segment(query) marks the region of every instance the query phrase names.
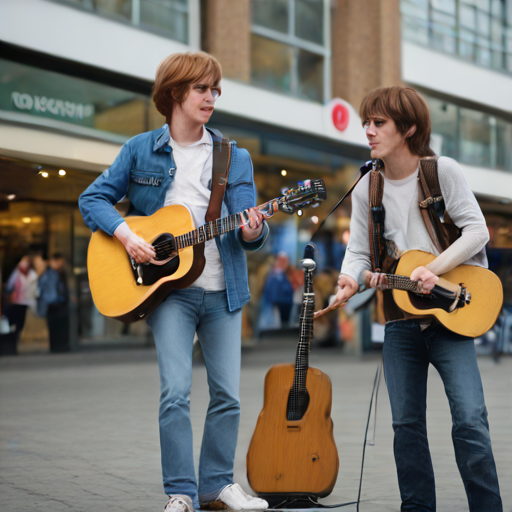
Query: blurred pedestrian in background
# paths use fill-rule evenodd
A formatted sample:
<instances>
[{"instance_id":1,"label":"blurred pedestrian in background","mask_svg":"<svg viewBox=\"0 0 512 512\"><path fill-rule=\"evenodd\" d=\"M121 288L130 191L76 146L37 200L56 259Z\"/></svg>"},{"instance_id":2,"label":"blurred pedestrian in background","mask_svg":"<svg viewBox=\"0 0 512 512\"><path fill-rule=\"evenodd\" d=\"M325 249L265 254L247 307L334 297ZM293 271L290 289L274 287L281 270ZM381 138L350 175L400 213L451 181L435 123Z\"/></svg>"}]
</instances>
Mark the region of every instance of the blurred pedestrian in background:
<instances>
[{"instance_id":1,"label":"blurred pedestrian in background","mask_svg":"<svg viewBox=\"0 0 512 512\"><path fill-rule=\"evenodd\" d=\"M261 329L276 328L288 326L293 303L294 289L288 276L293 270L290 266L289 258L285 252L280 252L276 258L272 268L267 277L263 292L262 319Z\"/></svg>"},{"instance_id":2,"label":"blurred pedestrian in background","mask_svg":"<svg viewBox=\"0 0 512 512\"><path fill-rule=\"evenodd\" d=\"M69 337L69 293L65 268L65 261L64 256L60 253L54 253L48 262L48 266L39 279L39 294L37 307L39 316L46 317L49 331L50 351L54 353L62 352L66 352L70 350Z\"/></svg>"},{"instance_id":3,"label":"blurred pedestrian in background","mask_svg":"<svg viewBox=\"0 0 512 512\"><path fill-rule=\"evenodd\" d=\"M33 268L32 263L32 255L23 256L10 276L5 287L5 314L11 326L11 333L12 333L17 344L25 323L27 308L31 307L34 311L36 307L37 285L37 274ZM12 325L16 327L12 330Z\"/></svg>"}]
</instances>

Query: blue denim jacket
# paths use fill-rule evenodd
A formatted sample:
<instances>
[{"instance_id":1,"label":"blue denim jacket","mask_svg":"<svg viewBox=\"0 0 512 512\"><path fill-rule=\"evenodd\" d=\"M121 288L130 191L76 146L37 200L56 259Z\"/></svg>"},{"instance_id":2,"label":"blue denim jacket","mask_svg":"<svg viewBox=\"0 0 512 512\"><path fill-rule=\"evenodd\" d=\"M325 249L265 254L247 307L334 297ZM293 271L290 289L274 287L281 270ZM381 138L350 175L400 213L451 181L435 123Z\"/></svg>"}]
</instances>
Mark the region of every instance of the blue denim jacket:
<instances>
[{"instance_id":1,"label":"blue denim jacket","mask_svg":"<svg viewBox=\"0 0 512 512\"><path fill-rule=\"evenodd\" d=\"M127 194L131 202L130 215L151 215L164 205L166 193L176 173L181 171L176 168L171 148L169 128L167 124L160 129L140 134L126 142L111 167L96 179L79 197L79 207L87 226L93 231L100 229L111 236L124 219L113 206ZM250 300L248 283L246 258L244 250L257 250L263 245L268 235L268 226L265 222L264 231L259 238L251 242L243 241L240 228L215 238L223 264L230 312L239 309ZM249 208L255 206L256 198L252 164L249 154L246 150L237 148L235 142L232 147L230 170L222 207L222 216L231 215ZM217 131L208 129L214 139L219 139L221 134Z\"/></svg>"}]
</instances>

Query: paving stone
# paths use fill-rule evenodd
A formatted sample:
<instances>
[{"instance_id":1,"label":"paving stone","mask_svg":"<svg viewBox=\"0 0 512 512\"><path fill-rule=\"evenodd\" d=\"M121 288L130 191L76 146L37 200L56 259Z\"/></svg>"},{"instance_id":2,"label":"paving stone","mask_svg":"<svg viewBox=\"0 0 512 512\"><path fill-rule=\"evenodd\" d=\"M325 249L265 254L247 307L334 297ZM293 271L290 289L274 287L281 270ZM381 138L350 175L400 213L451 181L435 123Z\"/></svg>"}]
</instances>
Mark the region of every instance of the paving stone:
<instances>
[{"instance_id":1,"label":"paving stone","mask_svg":"<svg viewBox=\"0 0 512 512\"><path fill-rule=\"evenodd\" d=\"M0 358L0 511L5 512L75 512L132 512L161 511L166 499L161 485L158 421L159 382L156 355L153 349L10 357ZM330 375L333 385L333 410L334 432L340 459L340 470L334 492L322 502L329 504L352 501L357 498L363 440L374 376L380 355L375 352L361 358L345 355L340 348L321 349L313 346L309 363ZM241 382L242 407L239 440L235 463L235 479L250 493L246 475L245 458L255 424L263 403L263 385L266 372L271 365L280 362L294 362L295 340L287 338L263 340L259 345L243 350ZM442 382L433 367L429 376L428 401L428 431L436 476L438 511L443 512L464 512L468 510L463 486L456 467L450 433L451 420ZM489 415L491 433L506 512L512 512L512 489L508 484L512 479L512 358L503 358L498 365L487 356L479 359ZM373 446L367 446L360 512L398 512L400 503L392 450L391 414L385 385L382 381L377 403L377 422ZM191 407L196 463L198 459L208 398L205 367L197 362L193 367L193 384ZM354 512L356 507L352 505L339 510Z\"/></svg>"}]
</instances>

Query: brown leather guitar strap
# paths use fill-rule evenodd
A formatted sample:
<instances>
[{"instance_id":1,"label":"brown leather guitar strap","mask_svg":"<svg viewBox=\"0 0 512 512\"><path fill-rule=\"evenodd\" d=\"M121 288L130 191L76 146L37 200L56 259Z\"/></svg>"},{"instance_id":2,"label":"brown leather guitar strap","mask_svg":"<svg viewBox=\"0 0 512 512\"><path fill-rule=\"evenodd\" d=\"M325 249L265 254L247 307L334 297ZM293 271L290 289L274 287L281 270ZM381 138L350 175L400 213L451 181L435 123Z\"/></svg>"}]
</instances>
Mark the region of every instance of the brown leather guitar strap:
<instances>
[{"instance_id":1,"label":"brown leather guitar strap","mask_svg":"<svg viewBox=\"0 0 512 512\"><path fill-rule=\"evenodd\" d=\"M218 219L221 215L222 203L228 178L231 159L231 154L232 148L229 140L213 136L212 176L211 195L205 218L206 222L211 222Z\"/></svg>"},{"instance_id":2,"label":"brown leather guitar strap","mask_svg":"<svg viewBox=\"0 0 512 512\"><path fill-rule=\"evenodd\" d=\"M370 173L369 194L369 235L371 263L373 272L381 272L381 257L385 245L384 236L384 211L382 203L384 185L382 175L375 165Z\"/></svg>"},{"instance_id":3,"label":"brown leather guitar strap","mask_svg":"<svg viewBox=\"0 0 512 512\"><path fill-rule=\"evenodd\" d=\"M460 231L453 222L446 211L445 204L439 181L437 156L421 158L419 164L418 182L419 206L426 228L433 243L438 251L442 252L448 248L460 235Z\"/></svg>"}]
</instances>

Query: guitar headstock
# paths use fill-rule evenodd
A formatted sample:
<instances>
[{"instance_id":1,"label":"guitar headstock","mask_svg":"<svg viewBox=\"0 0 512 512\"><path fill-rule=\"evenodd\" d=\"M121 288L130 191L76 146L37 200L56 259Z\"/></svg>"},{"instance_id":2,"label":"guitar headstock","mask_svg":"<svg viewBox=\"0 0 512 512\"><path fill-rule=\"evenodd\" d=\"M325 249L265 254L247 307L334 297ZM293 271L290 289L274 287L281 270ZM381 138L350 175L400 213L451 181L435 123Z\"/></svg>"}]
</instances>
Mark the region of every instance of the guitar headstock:
<instances>
[{"instance_id":1,"label":"guitar headstock","mask_svg":"<svg viewBox=\"0 0 512 512\"><path fill-rule=\"evenodd\" d=\"M325 200L327 196L326 191L325 184L322 179L315 179L313 180L306 180L296 188L285 191L284 195L277 199L278 209L288 214L293 214L306 207L317 207L321 201Z\"/></svg>"}]
</instances>

